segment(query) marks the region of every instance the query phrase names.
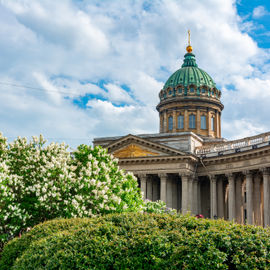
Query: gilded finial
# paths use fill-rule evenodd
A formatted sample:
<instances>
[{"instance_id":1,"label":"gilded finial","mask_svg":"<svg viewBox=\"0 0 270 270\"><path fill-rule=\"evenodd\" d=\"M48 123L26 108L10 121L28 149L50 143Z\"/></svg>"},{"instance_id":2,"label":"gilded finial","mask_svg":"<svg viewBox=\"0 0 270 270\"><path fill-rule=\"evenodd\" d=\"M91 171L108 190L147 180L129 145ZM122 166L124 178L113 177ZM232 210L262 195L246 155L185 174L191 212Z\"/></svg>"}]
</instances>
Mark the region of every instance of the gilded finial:
<instances>
[{"instance_id":1,"label":"gilded finial","mask_svg":"<svg viewBox=\"0 0 270 270\"><path fill-rule=\"evenodd\" d=\"M190 44L190 30L188 30L188 46L186 48L187 52L190 53L191 53L193 49L191 45Z\"/></svg>"}]
</instances>

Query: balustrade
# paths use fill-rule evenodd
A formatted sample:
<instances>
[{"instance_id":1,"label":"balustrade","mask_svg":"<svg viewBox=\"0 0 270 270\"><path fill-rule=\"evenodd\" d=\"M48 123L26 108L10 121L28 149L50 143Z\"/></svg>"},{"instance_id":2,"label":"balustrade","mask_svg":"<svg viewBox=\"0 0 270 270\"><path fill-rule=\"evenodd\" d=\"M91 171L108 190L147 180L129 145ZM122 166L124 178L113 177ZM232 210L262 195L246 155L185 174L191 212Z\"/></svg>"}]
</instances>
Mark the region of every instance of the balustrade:
<instances>
[{"instance_id":1,"label":"balustrade","mask_svg":"<svg viewBox=\"0 0 270 270\"><path fill-rule=\"evenodd\" d=\"M224 143L214 144L207 146L205 146L197 147L195 151L197 155L204 155L208 154L221 152L231 150L240 149L245 147L257 145L262 143L269 142L270 140L270 132L266 133L264 133L259 135L246 138L238 140L230 141Z\"/></svg>"}]
</instances>

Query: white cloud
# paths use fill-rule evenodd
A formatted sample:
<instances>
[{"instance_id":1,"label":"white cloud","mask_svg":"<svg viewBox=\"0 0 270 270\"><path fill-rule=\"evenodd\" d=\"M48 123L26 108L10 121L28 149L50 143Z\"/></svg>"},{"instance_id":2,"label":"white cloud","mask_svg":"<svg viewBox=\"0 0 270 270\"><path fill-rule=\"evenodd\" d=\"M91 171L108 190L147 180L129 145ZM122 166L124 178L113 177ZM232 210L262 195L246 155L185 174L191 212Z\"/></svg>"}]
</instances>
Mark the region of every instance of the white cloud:
<instances>
[{"instance_id":1,"label":"white cloud","mask_svg":"<svg viewBox=\"0 0 270 270\"><path fill-rule=\"evenodd\" d=\"M265 8L264 6L256 6L258 7L254 8L253 13L252 15L254 19L257 19L270 14Z\"/></svg>"},{"instance_id":2,"label":"white cloud","mask_svg":"<svg viewBox=\"0 0 270 270\"><path fill-rule=\"evenodd\" d=\"M126 103L131 104L129 103L134 103L133 99L130 96L126 91L117 85L109 83L110 84L105 84L104 86L107 90L108 92L105 94L103 95L105 96L111 101L116 104Z\"/></svg>"},{"instance_id":3,"label":"white cloud","mask_svg":"<svg viewBox=\"0 0 270 270\"><path fill-rule=\"evenodd\" d=\"M270 68L269 64L270 52L259 48L256 42L242 30L248 27L236 13L235 0L209 0L197 1L195 6L192 1L161 0L148 2L142 0L136 1L74 1L68 0L62 1L44 0L6 1L2 0L0 6L0 73L1 112L6 118L2 124L2 130L9 136L44 133L51 137L68 138L82 138L89 137L89 141L96 136L123 135L129 133L144 133L158 132L158 114L155 109L158 102L158 93L172 72L181 67L187 41L187 29L191 29L191 40L198 65L210 74L223 91L223 100L225 107L223 114L223 133L225 137L233 137L230 126L242 136L241 127L247 134L269 129L269 80ZM52 91L37 91L29 89L9 87L1 85L1 81L47 89ZM81 108L72 101L74 97L88 104L87 108ZM232 85L236 91L227 91L228 85ZM253 25L249 23L248 29L252 29ZM72 141L73 146L79 141Z\"/></svg>"},{"instance_id":4,"label":"white cloud","mask_svg":"<svg viewBox=\"0 0 270 270\"><path fill-rule=\"evenodd\" d=\"M96 133L100 136L104 136L104 134L110 134L114 136L119 135L125 135L129 133L138 134L144 133L148 133L158 128L158 116L156 112L152 109L148 107L144 106L134 105L118 106L114 106L111 102L107 101L95 100L90 100L87 104L93 117L98 117L99 119L94 128Z\"/></svg>"},{"instance_id":5,"label":"white cloud","mask_svg":"<svg viewBox=\"0 0 270 270\"><path fill-rule=\"evenodd\" d=\"M265 131L265 126L263 126L257 123L252 122L248 119L235 119L237 120L233 120L230 122L225 122L223 126L223 130L225 130L227 134L229 134L231 140L245 138L247 137L256 135Z\"/></svg>"}]
</instances>

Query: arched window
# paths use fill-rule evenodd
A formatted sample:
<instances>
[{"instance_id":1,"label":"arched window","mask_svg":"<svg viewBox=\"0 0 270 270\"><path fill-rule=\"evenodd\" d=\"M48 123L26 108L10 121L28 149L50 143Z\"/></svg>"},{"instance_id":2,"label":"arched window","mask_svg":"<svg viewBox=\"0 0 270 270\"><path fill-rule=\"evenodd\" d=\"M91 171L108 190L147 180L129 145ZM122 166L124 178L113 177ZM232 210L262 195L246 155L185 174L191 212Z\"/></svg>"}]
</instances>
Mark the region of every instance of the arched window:
<instances>
[{"instance_id":1,"label":"arched window","mask_svg":"<svg viewBox=\"0 0 270 270\"><path fill-rule=\"evenodd\" d=\"M189 115L189 128L191 129L195 129L196 125L195 119L195 115L194 114L190 114L192 115Z\"/></svg>"},{"instance_id":2,"label":"arched window","mask_svg":"<svg viewBox=\"0 0 270 270\"><path fill-rule=\"evenodd\" d=\"M206 117L207 116L203 115L201 117L201 129L206 129Z\"/></svg>"},{"instance_id":3,"label":"arched window","mask_svg":"<svg viewBox=\"0 0 270 270\"><path fill-rule=\"evenodd\" d=\"M168 127L169 131L173 130L173 117L171 116L169 116L168 121Z\"/></svg>"},{"instance_id":4,"label":"arched window","mask_svg":"<svg viewBox=\"0 0 270 270\"><path fill-rule=\"evenodd\" d=\"M211 130L214 131L215 130L215 126L214 121L215 123L215 119L213 116L211 119Z\"/></svg>"},{"instance_id":5,"label":"arched window","mask_svg":"<svg viewBox=\"0 0 270 270\"><path fill-rule=\"evenodd\" d=\"M178 129L183 129L184 127L184 116L183 115L179 115L178 118Z\"/></svg>"},{"instance_id":6,"label":"arched window","mask_svg":"<svg viewBox=\"0 0 270 270\"><path fill-rule=\"evenodd\" d=\"M190 93L194 93L194 88L192 86L190 89Z\"/></svg>"}]
</instances>

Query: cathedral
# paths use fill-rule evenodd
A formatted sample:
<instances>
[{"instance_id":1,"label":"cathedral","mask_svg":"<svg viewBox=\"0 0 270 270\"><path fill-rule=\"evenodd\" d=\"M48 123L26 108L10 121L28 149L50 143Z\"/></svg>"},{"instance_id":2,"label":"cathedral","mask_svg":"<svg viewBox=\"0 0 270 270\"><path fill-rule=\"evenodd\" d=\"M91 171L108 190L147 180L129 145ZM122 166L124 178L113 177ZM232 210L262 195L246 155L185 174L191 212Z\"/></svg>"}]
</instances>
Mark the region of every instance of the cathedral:
<instances>
[{"instance_id":1,"label":"cathedral","mask_svg":"<svg viewBox=\"0 0 270 270\"><path fill-rule=\"evenodd\" d=\"M206 72L198 67L192 48L189 41L181 68L174 72L169 78L159 93L159 103L156 108L159 114L160 122L159 133L113 137L95 138L93 144L107 148L109 152L119 159L119 164L121 168L134 173L145 198L153 201L160 200L164 201L167 206L185 214L189 212L194 215L201 214L205 217L217 219L221 218L235 221L242 224L251 224L265 226L270 226L270 201L269 196L270 180L269 176L270 160L270 133L265 133L254 136L232 141L228 141L221 136L221 115L224 107L220 100L221 94L214 81Z\"/></svg>"}]
</instances>

